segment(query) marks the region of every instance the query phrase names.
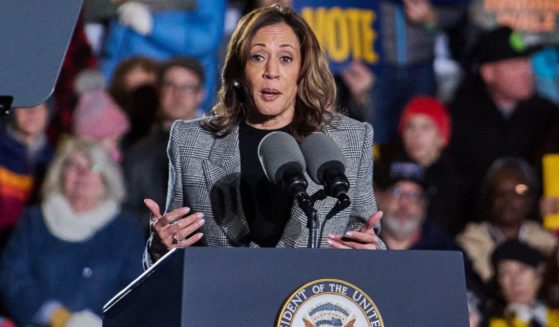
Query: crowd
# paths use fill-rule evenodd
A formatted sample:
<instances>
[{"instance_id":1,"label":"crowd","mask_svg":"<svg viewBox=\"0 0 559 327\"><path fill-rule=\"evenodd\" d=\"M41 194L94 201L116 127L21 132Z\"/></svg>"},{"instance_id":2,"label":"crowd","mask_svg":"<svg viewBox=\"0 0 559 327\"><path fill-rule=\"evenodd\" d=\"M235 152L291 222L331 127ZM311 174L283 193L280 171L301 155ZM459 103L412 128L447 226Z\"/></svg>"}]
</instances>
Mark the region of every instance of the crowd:
<instances>
[{"instance_id":1,"label":"crowd","mask_svg":"<svg viewBox=\"0 0 559 327\"><path fill-rule=\"evenodd\" d=\"M379 0L379 17L383 39L381 70L374 72L364 63L355 60L335 78L339 91L335 109L355 119L371 123L374 130L374 190L378 208L383 211L381 237L389 250L452 250L463 252L471 326L559 326L559 231L544 227L544 217L559 213L559 197L545 195L543 157L559 153L559 40L552 38L530 38L520 30L500 25L485 15L478 0ZM225 47L239 18L250 10L277 2L289 7L292 1L188 0L86 0L52 97L32 108L16 108L0 121L0 326L101 326L102 305L142 272L142 255L149 233L150 213L143 199L152 199L159 208L165 208L169 173L167 147L173 122L212 115L211 109L216 100ZM441 46L459 73L448 79L437 64Z\"/></svg>"}]
</instances>

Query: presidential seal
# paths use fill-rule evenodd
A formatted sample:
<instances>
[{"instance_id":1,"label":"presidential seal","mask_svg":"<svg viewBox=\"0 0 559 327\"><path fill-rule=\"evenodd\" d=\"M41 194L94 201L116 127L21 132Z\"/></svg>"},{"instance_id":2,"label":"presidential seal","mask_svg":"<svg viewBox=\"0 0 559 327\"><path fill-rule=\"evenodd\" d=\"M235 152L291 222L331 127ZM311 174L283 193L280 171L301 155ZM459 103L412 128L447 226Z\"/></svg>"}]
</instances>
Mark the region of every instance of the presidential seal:
<instances>
[{"instance_id":1,"label":"presidential seal","mask_svg":"<svg viewBox=\"0 0 559 327\"><path fill-rule=\"evenodd\" d=\"M352 284L338 279L319 279L304 285L291 294L286 301L278 315L276 327L367 327L385 327L377 307L368 295L359 288Z\"/></svg>"}]
</instances>

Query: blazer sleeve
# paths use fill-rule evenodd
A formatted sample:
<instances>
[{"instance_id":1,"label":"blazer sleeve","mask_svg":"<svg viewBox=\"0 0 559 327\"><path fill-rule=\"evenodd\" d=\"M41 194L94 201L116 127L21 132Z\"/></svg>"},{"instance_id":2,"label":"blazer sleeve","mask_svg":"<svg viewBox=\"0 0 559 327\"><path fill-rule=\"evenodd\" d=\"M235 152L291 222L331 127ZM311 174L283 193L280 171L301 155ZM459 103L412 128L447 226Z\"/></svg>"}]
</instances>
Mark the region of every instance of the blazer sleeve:
<instances>
[{"instance_id":1,"label":"blazer sleeve","mask_svg":"<svg viewBox=\"0 0 559 327\"><path fill-rule=\"evenodd\" d=\"M184 195L181 175L182 173L180 147L181 132L180 127L181 121L175 121L171 128L168 146L167 149L169 164L169 172L167 194L165 210L164 212L170 212L183 206ZM151 233L144 250L142 261L144 270L146 270L155 263L152 258L149 251L149 246L153 237L153 233Z\"/></svg>"},{"instance_id":2,"label":"blazer sleeve","mask_svg":"<svg viewBox=\"0 0 559 327\"><path fill-rule=\"evenodd\" d=\"M365 127L361 151L361 156L360 163L358 167L356 182L355 191L352 201L353 203L349 221L346 230L358 230L366 223L370 216L377 212L377 207L373 189L373 131L372 126L368 123L363 123ZM375 234L380 235L380 222L375 227ZM386 249L384 243L380 240L379 249Z\"/></svg>"}]
</instances>

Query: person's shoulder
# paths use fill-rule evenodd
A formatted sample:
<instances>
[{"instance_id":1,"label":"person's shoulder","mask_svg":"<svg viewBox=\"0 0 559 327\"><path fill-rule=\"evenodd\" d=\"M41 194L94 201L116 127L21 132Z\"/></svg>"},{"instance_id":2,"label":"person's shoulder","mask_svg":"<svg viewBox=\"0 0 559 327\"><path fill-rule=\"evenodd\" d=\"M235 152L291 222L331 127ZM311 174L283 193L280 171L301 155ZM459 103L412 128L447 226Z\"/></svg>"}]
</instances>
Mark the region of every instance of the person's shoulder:
<instances>
[{"instance_id":1,"label":"person's shoulder","mask_svg":"<svg viewBox=\"0 0 559 327\"><path fill-rule=\"evenodd\" d=\"M523 225L527 233L533 234L537 234L537 235L542 237L553 236L552 232L548 230L539 222L531 220L527 220Z\"/></svg>"},{"instance_id":2,"label":"person's shoulder","mask_svg":"<svg viewBox=\"0 0 559 327\"><path fill-rule=\"evenodd\" d=\"M559 115L559 106L548 100L540 95L534 94L530 99L524 102L522 107L524 107L528 110L530 114L534 114L534 110L539 111L540 114L543 114L556 117Z\"/></svg>"},{"instance_id":3,"label":"person's shoulder","mask_svg":"<svg viewBox=\"0 0 559 327\"><path fill-rule=\"evenodd\" d=\"M489 232L489 224L486 222L471 222L466 225L464 229L457 237L457 241L463 241L469 239L484 239L490 237Z\"/></svg>"},{"instance_id":4,"label":"person's shoulder","mask_svg":"<svg viewBox=\"0 0 559 327\"><path fill-rule=\"evenodd\" d=\"M136 219L131 215L121 210L122 211L118 212L114 218L108 226L113 228L114 234L120 234L124 233L128 236L126 238L134 237L137 239L143 239L143 234L141 228L138 223Z\"/></svg>"},{"instance_id":5,"label":"person's shoulder","mask_svg":"<svg viewBox=\"0 0 559 327\"><path fill-rule=\"evenodd\" d=\"M334 139L338 144L351 144L359 146L364 146L364 144L372 144L373 140L373 131L372 126L368 123L359 121L349 117L339 114L335 114L329 122L329 123L325 125L324 132Z\"/></svg>"},{"instance_id":6,"label":"person's shoulder","mask_svg":"<svg viewBox=\"0 0 559 327\"><path fill-rule=\"evenodd\" d=\"M199 117L201 118L197 118L189 120L176 120L172 125L171 130L172 132L183 131L204 132L208 132L202 126L203 122L208 119L210 118L206 117Z\"/></svg>"},{"instance_id":7,"label":"person's shoulder","mask_svg":"<svg viewBox=\"0 0 559 327\"><path fill-rule=\"evenodd\" d=\"M371 125L369 123L363 122L357 120L341 114L334 114L331 120L326 126L326 130L330 131L341 130L366 131L365 130L371 129Z\"/></svg>"},{"instance_id":8,"label":"person's shoulder","mask_svg":"<svg viewBox=\"0 0 559 327\"><path fill-rule=\"evenodd\" d=\"M46 230L46 226L44 220L44 216L41 205L36 205L26 206L17 222L16 230L25 230L25 232L34 235L43 234Z\"/></svg>"},{"instance_id":9,"label":"person's shoulder","mask_svg":"<svg viewBox=\"0 0 559 327\"><path fill-rule=\"evenodd\" d=\"M338 134L349 135L354 138L362 138L360 137L368 138L368 137L372 138L373 131L372 126L368 123L359 121L341 114L334 114L329 122L325 125L324 130L327 134L334 135Z\"/></svg>"},{"instance_id":10,"label":"person's shoulder","mask_svg":"<svg viewBox=\"0 0 559 327\"><path fill-rule=\"evenodd\" d=\"M215 133L204 127L204 124L209 117L203 117L191 120L178 120L174 122L171 128L169 143L169 148L172 149L178 148L185 149L196 149L195 151L205 153L211 149L217 137Z\"/></svg>"},{"instance_id":11,"label":"person's shoulder","mask_svg":"<svg viewBox=\"0 0 559 327\"><path fill-rule=\"evenodd\" d=\"M203 138L214 138L215 136L212 132L203 127L203 123L210 118L206 117L203 117L194 119L190 120L178 120L174 122L171 128L171 141L176 141L177 137L184 140L186 136L190 137Z\"/></svg>"},{"instance_id":12,"label":"person's shoulder","mask_svg":"<svg viewBox=\"0 0 559 327\"><path fill-rule=\"evenodd\" d=\"M148 152L160 147L161 138L151 133L141 138L133 144L126 150L125 157L139 157L143 156ZM168 140L163 141L166 143Z\"/></svg>"}]
</instances>

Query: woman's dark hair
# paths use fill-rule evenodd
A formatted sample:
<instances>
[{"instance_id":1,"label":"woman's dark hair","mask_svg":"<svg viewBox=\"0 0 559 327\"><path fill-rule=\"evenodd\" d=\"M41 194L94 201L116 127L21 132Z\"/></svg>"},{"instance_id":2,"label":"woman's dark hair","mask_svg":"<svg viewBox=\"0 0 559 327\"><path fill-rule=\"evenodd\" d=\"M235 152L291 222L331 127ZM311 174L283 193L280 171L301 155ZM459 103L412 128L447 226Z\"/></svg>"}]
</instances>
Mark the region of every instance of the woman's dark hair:
<instances>
[{"instance_id":1,"label":"woman's dark hair","mask_svg":"<svg viewBox=\"0 0 559 327\"><path fill-rule=\"evenodd\" d=\"M314 33L304 19L291 9L276 4L269 7L265 7L254 10L242 18L232 36L228 46L222 73L222 80L217 102L212 110L213 116L204 122L203 126L218 136L223 136L230 132L233 127L245 120L249 111L257 110L249 92L248 85L244 75L244 69L249 57L250 46L253 38L257 31L264 27L280 23L284 23L290 26L300 41L302 61L298 79L298 90L295 102L295 112L291 126L291 132L294 137L300 140L305 136L315 131L321 130L324 123L331 119L331 112L336 96L336 89L333 77L329 69L327 60Z\"/></svg>"},{"instance_id":2,"label":"woman's dark hair","mask_svg":"<svg viewBox=\"0 0 559 327\"><path fill-rule=\"evenodd\" d=\"M113 74L111 83L108 91L115 101L123 108L127 108L127 102L129 98L130 90L127 90L125 78L133 69L140 68L145 71L151 73L156 74L158 66L156 61L147 57L141 56L132 56L118 64Z\"/></svg>"}]
</instances>

